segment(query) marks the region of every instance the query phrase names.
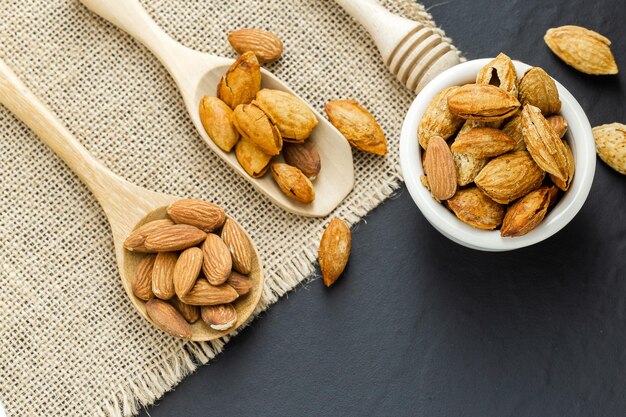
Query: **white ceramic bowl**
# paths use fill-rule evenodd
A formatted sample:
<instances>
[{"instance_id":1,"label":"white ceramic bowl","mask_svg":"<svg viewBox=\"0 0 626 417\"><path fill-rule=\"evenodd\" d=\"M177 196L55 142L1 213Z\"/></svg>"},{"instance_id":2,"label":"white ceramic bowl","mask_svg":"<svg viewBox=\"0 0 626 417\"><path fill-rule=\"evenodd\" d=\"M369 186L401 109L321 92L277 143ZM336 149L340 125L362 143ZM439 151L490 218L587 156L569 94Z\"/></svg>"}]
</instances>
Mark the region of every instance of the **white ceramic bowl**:
<instances>
[{"instance_id":1,"label":"white ceramic bowl","mask_svg":"<svg viewBox=\"0 0 626 417\"><path fill-rule=\"evenodd\" d=\"M406 185L415 203L429 222L446 237L464 246L485 251L505 251L525 247L544 240L556 233L572 220L581 208L589 194L595 171L595 146L590 124L582 108L573 96L557 80L556 83L562 103L561 113L568 122L569 127L566 138L573 152L576 166L574 179L568 191L563 194L559 202L536 228L524 236L503 238L498 230L488 231L475 228L462 222L450 211L434 200L430 193L420 182L420 176L424 174L421 159L422 148L418 144L417 131L419 122L429 103L436 94L446 87L473 83L479 70L491 60L490 58L469 61L448 69L428 83L415 99L408 112L402 128L400 144L400 163ZM514 60L517 72L520 77L531 66Z\"/></svg>"}]
</instances>

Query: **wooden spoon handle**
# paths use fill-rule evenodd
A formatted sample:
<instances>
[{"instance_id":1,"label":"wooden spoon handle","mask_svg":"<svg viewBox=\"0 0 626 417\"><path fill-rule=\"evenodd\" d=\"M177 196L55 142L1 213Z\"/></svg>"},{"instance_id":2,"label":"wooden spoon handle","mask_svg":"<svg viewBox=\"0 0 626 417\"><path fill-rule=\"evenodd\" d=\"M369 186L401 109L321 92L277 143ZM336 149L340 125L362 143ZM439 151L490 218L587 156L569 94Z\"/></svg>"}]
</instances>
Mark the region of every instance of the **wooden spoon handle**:
<instances>
[{"instance_id":1,"label":"wooden spoon handle","mask_svg":"<svg viewBox=\"0 0 626 417\"><path fill-rule=\"evenodd\" d=\"M23 122L70 167L98 198L103 195L102 191L118 185L124 180L112 173L93 157L63 125L59 119L22 83L14 73L4 62L0 59L0 102L12 112Z\"/></svg>"}]
</instances>

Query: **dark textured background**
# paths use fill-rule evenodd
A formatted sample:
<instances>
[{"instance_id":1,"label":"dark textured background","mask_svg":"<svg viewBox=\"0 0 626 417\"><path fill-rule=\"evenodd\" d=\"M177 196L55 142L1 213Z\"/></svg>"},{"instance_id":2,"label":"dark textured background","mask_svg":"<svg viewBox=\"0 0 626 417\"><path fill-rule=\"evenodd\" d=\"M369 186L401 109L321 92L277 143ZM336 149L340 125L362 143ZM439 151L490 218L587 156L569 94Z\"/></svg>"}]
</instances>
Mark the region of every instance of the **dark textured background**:
<instances>
[{"instance_id":1,"label":"dark textured background","mask_svg":"<svg viewBox=\"0 0 626 417\"><path fill-rule=\"evenodd\" d=\"M353 231L353 254L346 272L333 288L325 289L319 279L300 287L275 305L227 345L225 352L190 376L142 416L360 416L626 416L626 188L626 179L599 161L591 194L581 212L563 231L539 245L509 253L482 253L458 246L437 233L421 215L405 189L370 214ZM542 39L546 28L574 23L599 31L612 40L619 67L626 72L626 9L623 0L562 0L454 1L426 0L425 4L468 59L495 56L499 51L547 70L577 97L593 125L626 120L624 101L624 76L592 78L568 68L549 52Z\"/></svg>"}]
</instances>

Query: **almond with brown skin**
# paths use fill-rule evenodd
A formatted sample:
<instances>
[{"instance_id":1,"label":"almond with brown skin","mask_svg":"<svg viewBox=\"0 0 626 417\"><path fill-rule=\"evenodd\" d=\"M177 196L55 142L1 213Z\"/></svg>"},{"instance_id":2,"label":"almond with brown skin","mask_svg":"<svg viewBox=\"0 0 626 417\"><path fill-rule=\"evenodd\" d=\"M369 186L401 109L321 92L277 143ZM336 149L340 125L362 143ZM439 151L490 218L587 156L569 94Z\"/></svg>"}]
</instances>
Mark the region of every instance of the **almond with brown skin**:
<instances>
[{"instance_id":1,"label":"almond with brown skin","mask_svg":"<svg viewBox=\"0 0 626 417\"><path fill-rule=\"evenodd\" d=\"M260 148L265 153L269 155L278 155L282 149L283 143L282 137L277 127L264 111L254 102L250 104L238 105L233 112L233 122L236 128L241 134Z\"/></svg>"},{"instance_id":2,"label":"almond with brown skin","mask_svg":"<svg viewBox=\"0 0 626 417\"><path fill-rule=\"evenodd\" d=\"M202 246L203 258L202 270L208 282L212 285L219 285L225 283L229 276L232 268L232 258L228 248L224 242L219 236L209 233Z\"/></svg>"},{"instance_id":3,"label":"almond with brown skin","mask_svg":"<svg viewBox=\"0 0 626 417\"><path fill-rule=\"evenodd\" d=\"M291 143L285 143L283 147L282 153L286 163L299 169L310 179L313 180L317 177L321 169L321 161L320 156L314 144L310 141L307 141L301 144Z\"/></svg>"},{"instance_id":4,"label":"almond with brown skin","mask_svg":"<svg viewBox=\"0 0 626 417\"><path fill-rule=\"evenodd\" d=\"M537 165L528 152L524 151L518 151L505 154L497 157L488 162L475 179L475 184L490 198L500 204L507 204L517 199L538 188L541 184L546 173Z\"/></svg>"},{"instance_id":5,"label":"almond with brown skin","mask_svg":"<svg viewBox=\"0 0 626 417\"><path fill-rule=\"evenodd\" d=\"M271 172L275 181L283 193L289 197L303 204L309 204L313 202L315 198L315 193L312 185L310 181L299 169L284 163L273 163L271 166Z\"/></svg>"},{"instance_id":6,"label":"almond with brown skin","mask_svg":"<svg viewBox=\"0 0 626 417\"><path fill-rule=\"evenodd\" d=\"M186 304L199 306L206 305L212 305L229 303L237 299L239 295L235 289L228 284L224 284L216 286L211 285L205 278L199 278L190 292L179 299Z\"/></svg>"},{"instance_id":7,"label":"almond with brown skin","mask_svg":"<svg viewBox=\"0 0 626 417\"><path fill-rule=\"evenodd\" d=\"M447 101L448 97L458 89L458 86L453 86L445 89L440 92L431 100L420 121L418 129L418 140L423 149L427 148L430 138L434 136L438 136L446 140L454 135L464 123L464 119L450 112Z\"/></svg>"},{"instance_id":8,"label":"almond with brown skin","mask_svg":"<svg viewBox=\"0 0 626 417\"><path fill-rule=\"evenodd\" d=\"M259 62L253 52L245 52L233 63L226 73L221 79L218 85L217 96L223 101L233 110L240 104L249 104L254 98L260 89L261 83L261 75Z\"/></svg>"},{"instance_id":9,"label":"almond with brown skin","mask_svg":"<svg viewBox=\"0 0 626 417\"><path fill-rule=\"evenodd\" d=\"M175 297L169 301L176 309L185 319L188 323L192 324L196 322L200 317L200 309L198 306L194 306L183 303L179 298Z\"/></svg>"},{"instance_id":10,"label":"almond with brown skin","mask_svg":"<svg viewBox=\"0 0 626 417\"><path fill-rule=\"evenodd\" d=\"M318 257L320 268L323 278L324 283L328 288L336 281L346 267L349 259L351 248L351 233L349 228L343 220L335 216L329 223L321 238L318 253Z\"/></svg>"},{"instance_id":11,"label":"almond with brown skin","mask_svg":"<svg viewBox=\"0 0 626 417\"><path fill-rule=\"evenodd\" d=\"M498 87L515 97L518 97L518 79L516 70L514 64L508 56L502 53L500 53L495 59L491 61L484 67L479 72L476 79L476 84L486 84Z\"/></svg>"},{"instance_id":12,"label":"almond with brown skin","mask_svg":"<svg viewBox=\"0 0 626 417\"><path fill-rule=\"evenodd\" d=\"M568 129L568 124L566 120L563 116L559 115L548 116L546 119L556 134L561 138L565 135Z\"/></svg>"},{"instance_id":13,"label":"almond with brown skin","mask_svg":"<svg viewBox=\"0 0 626 417\"><path fill-rule=\"evenodd\" d=\"M232 271L226 283L235 289L235 290L240 296L245 295L252 289L252 281L250 278L235 271Z\"/></svg>"},{"instance_id":14,"label":"almond with brown skin","mask_svg":"<svg viewBox=\"0 0 626 417\"><path fill-rule=\"evenodd\" d=\"M505 215L500 233L504 237L518 237L526 234L535 228L544 218L547 212L550 202L550 187L542 187L529 193L509 207Z\"/></svg>"},{"instance_id":15,"label":"almond with brown skin","mask_svg":"<svg viewBox=\"0 0 626 417\"><path fill-rule=\"evenodd\" d=\"M191 328L189 324L182 315L178 312L174 306L164 301L157 299L151 299L146 304L146 311L148 316L151 320L158 328L175 337L187 339L191 338Z\"/></svg>"},{"instance_id":16,"label":"almond with brown skin","mask_svg":"<svg viewBox=\"0 0 626 417\"><path fill-rule=\"evenodd\" d=\"M308 138L313 130L318 124L317 118L308 105L299 98L289 93L277 90L269 89L262 89L257 94L254 103L266 113L276 126L285 141L290 141L301 142Z\"/></svg>"},{"instance_id":17,"label":"almond with brown skin","mask_svg":"<svg viewBox=\"0 0 626 417\"><path fill-rule=\"evenodd\" d=\"M235 150L235 154L238 161L247 174L254 178L261 178L267 171L272 158L272 156L265 154L260 148L247 138L242 137L237 144Z\"/></svg>"},{"instance_id":18,"label":"almond with brown skin","mask_svg":"<svg viewBox=\"0 0 626 417\"><path fill-rule=\"evenodd\" d=\"M159 229L148 234L145 240L144 245L147 250L151 252L158 252L179 251L200 244L206 237L206 233L198 228L194 226L186 224L175 224L170 226L166 226Z\"/></svg>"},{"instance_id":19,"label":"almond with brown skin","mask_svg":"<svg viewBox=\"0 0 626 417\"><path fill-rule=\"evenodd\" d=\"M449 109L453 113L465 119L477 120L488 122L501 120L511 116L519 109L520 104L517 98L505 91L493 85L477 84L469 84L458 88L447 99Z\"/></svg>"},{"instance_id":20,"label":"almond with brown skin","mask_svg":"<svg viewBox=\"0 0 626 417\"><path fill-rule=\"evenodd\" d=\"M252 247L247 235L239 225L233 219L227 219L222 230L221 237L222 240L228 249L232 259L232 265L235 270L243 274L249 274L252 268L253 256Z\"/></svg>"},{"instance_id":21,"label":"almond with brown skin","mask_svg":"<svg viewBox=\"0 0 626 417\"><path fill-rule=\"evenodd\" d=\"M539 167L545 171L566 182L569 174L570 166L569 168L568 152L563 142L554 131L542 114L540 109L531 105L525 105L522 111L522 124L525 143L527 149Z\"/></svg>"},{"instance_id":22,"label":"almond with brown skin","mask_svg":"<svg viewBox=\"0 0 626 417\"><path fill-rule=\"evenodd\" d=\"M448 206L460 220L474 227L487 230L492 230L498 227L502 222L504 215L504 207L491 199L476 187L467 188L458 191L454 196L445 202Z\"/></svg>"},{"instance_id":23,"label":"almond with brown skin","mask_svg":"<svg viewBox=\"0 0 626 417\"><path fill-rule=\"evenodd\" d=\"M154 297L152 290L152 279L153 269L156 257L154 254L148 254L138 264L135 269L133 278L132 287L133 294L138 298L145 301Z\"/></svg>"},{"instance_id":24,"label":"almond with brown skin","mask_svg":"<svg viewBox=\"0 0 626 417\"><path fill-rule=\"evenodd\" d=\"M613 55L610 49L611 41L598 33L579 26L568 25L556 28L551 28L545 34L544 39L549 48L561 59L567 64L584 73L595 75L618 74L618 68Z\"/></svg>"},{"instance_id":25,"label":"almond with brown skin","mask_svg":"<svg viewBox=\"0 0 626 417\"><path fill-rule=\"evenodd\" d=\"M383 155L387 153L387 142L382 129L371 113L361 106L354 100L336 100L328 102L325 106L325 111L330 121L346 138L352 146L362 151L372 153L378 155Z\"/></svg>"},{"instance_id":26,"label":"almond with brown skin","mask_svg":"<svg viewBox=\"0 0 626 417\"><path fill-rule=\"evenodd\" d=\"M225 103L217 97L204 96L200 103L200 120L205 130L213 142L221 149L226 152L230 152L239 139L239 133L234 126L232 122L232 109Z\"/></svg>"},{"instance_id":27,"label":"almond with brown skin","mask_svg":"<svg viewBox=\"0 0 626 417\"><path fill-rule=\"evenodd\" d=\"M481 158L497 156L513 149L517 143L505 133L498 129L483 127L476 127L463 134L458 135L451 147L451 152L466 153Z\"/></svg>"},{"instance_id":28,"label":"almond with brown skin","mask_svg":"<svg viewBox=\"0 0 626 417\"><path fill-rule=\"evenodd\" d=\"M222 227L226 218L224 210L219 206L208 201L187 199L181 199L171 204L167 209L168 215L172 218L175 223L180 223L194 226L206 232L211 232Z\"/></svg>"},{"instance_id":29,"label":"almond with brown skin","mask_svg":"<svg viewBox=\"0 0 626 417\"><path fill-rule=\"evenodd\" d=\"M283 44L280 38L275 34L266 30L249 28L232 31L228 36L228 40L232 47L240 54L252 51L260 63L266 63L271 62L277 59L282 55L283 49Z\"/></svg>"},{"instance_id":30,"label":"almond with brown skin","mask_svg":"<svg viewBox=\"0 0 626 417\"><path fill-rule=\"evenodd\" d=\"M441 137L435 136L430 139L426 153L424 164L424 171L428 179L431 193L437 200L442 201L451 197L455 194L457 187L457 176L455 162L451 151L446 142Z\"/></svg>"},{"instance_id":31,"label":"almond with brown skin","mask_svg":"<svg viewBox=\"0 0 626 417\"><path fill-rule=\"evenodd\" d=\"M553 79L540 67L534 67L526 71L520 82L519 93L520 102L524 105L532 105L539 108L544 116L547 116L559 112L561 108L561 103L556 85Z\"/></svg>"},{"instance_id":32,"label":"almond with brown skin","mask_svg":"<svg viewBox=\"0 0 626 417\"><path fill-rule=\"evenodd\" d=\"M165 300L167 300L173 297L175 293L173 277L174 269L179 255L175 252L161 252L157 254L154 264L152 276L152 290L156 297Z\"/></svg>"},{"instance_id":33,"label":"almond with brown skin","mask_svg":"<svg viewBox=\"0 0 626 417\"><path fill-rule=\"evenodd\" d=\"M143 246L147 235L165 226L170 226L174 224L170 219L160 219L158 220L150 221L135 229L127 238L124 242L124 246L127 250L135 252L150 252Z\"/></svg>"},{"instance_id":34,"label":"almond with brown skin","mask_svg":"<svg viewBox=\"0 0 626 417\"><path fill-rule=\"evenodd\" d=\"M204 306L201 309L201 314L202 320L206 323L213 329L219 331L224 331L234 326L237 320L237 312L232 304L220 304L222 305Z\"/></svg>"},{"instance_id":35,"label":"almond with brown skin","mask_svg":"<svg viewBox=\"0 0 626 417\"><path fill-rule=\"evenodd\" d=\"M173 273L173 281L176 294L180 297L184 296L193 288L202 268L203 260L203 253L201 249L197 247L193 247L185 250L180 254L176 263Z\"/></svg>"}]
</instances>

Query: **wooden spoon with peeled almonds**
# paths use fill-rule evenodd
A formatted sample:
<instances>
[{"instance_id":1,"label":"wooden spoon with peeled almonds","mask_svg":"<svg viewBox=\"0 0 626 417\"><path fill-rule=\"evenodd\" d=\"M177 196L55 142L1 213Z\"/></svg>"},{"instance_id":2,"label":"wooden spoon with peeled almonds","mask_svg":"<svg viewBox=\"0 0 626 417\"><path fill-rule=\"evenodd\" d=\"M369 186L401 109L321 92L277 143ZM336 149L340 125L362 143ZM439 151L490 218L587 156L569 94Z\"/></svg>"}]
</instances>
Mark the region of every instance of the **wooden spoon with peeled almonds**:
<instances>
[{"instance_id":1,"label":"wooden spoon with peeled almonds","mask_svg":"<svg viewBox=\"0 0 626 417\"><path fill-rule=\"evenodd\" d=\"M224 152L210 139L202 125L199 115L199 102L204 95L215 95L218 83L234 60L196 51L182 45L165 33L151 18L137 0L80 0L86 7L126 32L153 52L170 73L179 89L190 117L203 141L236 172L250 182L254 187L277 205L287 211L304 216L322 217L328 215L350 192L354 185L354 175L351 149L347 141L327 120L314 110L318 123L309 140L314 142L321 157L322 168L313 185L316 193L315 200L310 204L301 204L284 195L269 174L257 179L251 178L239 164L233 152L229 153ZM262 87L280 90L296 95L288 86L262 67Z\"/></svg>"},{"instance_id":2,"label":"wooden spoon with peeled almonds","mask_svg":"<svg viewBox=\"0 0 626 417\"><path fill-rule=\"evenodd\" d=\"M130 252L124 249L123 242L133 229L148 221L165 217L167 206L181 197L158 193L135 185L114 174L91 156L88 152L47 107L23 85L14 73L0 59L0 102L12 112L49 146L90 189L102 207L111 227L115 248L115 252L123 286L132 303L142 316L150 321L146 312L145 303L133 295L132 286L135 268L144 255ZM254 244L250 239L253 255L252 270L249 276L253 284L251 291L245 297L235 302L238 316L234 329L244 323L252 313L260 298L264 280L261 262ZM192 325L191 340L204 341L219 338L233 330L217 331L199 321Z\"/></svg>"}]
</instances>

